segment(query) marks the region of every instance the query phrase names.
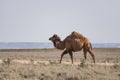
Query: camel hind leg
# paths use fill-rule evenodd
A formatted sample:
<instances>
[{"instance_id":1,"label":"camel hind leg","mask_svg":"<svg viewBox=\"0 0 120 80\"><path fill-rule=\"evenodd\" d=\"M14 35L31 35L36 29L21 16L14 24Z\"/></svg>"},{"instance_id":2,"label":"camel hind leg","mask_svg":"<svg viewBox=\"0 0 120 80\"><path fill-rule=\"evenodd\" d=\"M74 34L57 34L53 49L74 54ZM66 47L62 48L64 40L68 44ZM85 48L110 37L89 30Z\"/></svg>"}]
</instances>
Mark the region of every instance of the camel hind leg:
<instances>
[{"instance_id":1,"label":"camel hind leg","mask_svg":"<svg viewBox=\"0 0 120 80\"><path fill-rule=\"evenodd\" d=\"M87 58L87 49L84 48L83 50L85 61Z\"/></svg>"},{"instance_id":2,"label":"camel hind leg","mask_svg":"<svg viewBox=\"0 0 120 80\"><path fill-rule=\"evenodd\" d=\"M95 57L91 49L88 49L88 51L90 54L92 58L94 63L95 63Z\"/></svg>"},{"instance_id":3,"label":"camel hind leg","mask_svg":"<svg viewBox=\"0 0 120 80\"><path fill-rule=\"evenodd\" d=\"M87 52L89 52L92 58L94 63L95 63L95 57L92 51L92 47L91 43L89 43L85 46L83 52L84 50L84 56L86 60L86 56Z\"/></svg>"}]
</instances>

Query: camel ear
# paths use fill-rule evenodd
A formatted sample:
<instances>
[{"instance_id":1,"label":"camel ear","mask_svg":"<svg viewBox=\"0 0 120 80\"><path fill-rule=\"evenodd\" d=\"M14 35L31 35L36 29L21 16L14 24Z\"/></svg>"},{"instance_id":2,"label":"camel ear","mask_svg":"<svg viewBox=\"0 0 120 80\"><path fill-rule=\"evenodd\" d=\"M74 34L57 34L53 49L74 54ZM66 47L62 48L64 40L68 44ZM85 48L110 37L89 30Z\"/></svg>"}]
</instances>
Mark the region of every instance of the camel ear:
<instances>
[{"instance_id":1,"label":"camel ear","mask_svg":"<svg viewBox=\"0 0 120 80\"><path fill-rule=\"evenodd\" d=\"M53 37L58 37L57 34L54 34Z\"/></svg>"},{"instance_id":2,"label":"camel ear","mask_svg":"<svg viewBox=\"0 0 120 80\"><path fill-rule=\"evenodd\" d=\"M60 37L56 34L53 35L53 36L57 41L61 41Z\"/></svg>"}]
</instances>

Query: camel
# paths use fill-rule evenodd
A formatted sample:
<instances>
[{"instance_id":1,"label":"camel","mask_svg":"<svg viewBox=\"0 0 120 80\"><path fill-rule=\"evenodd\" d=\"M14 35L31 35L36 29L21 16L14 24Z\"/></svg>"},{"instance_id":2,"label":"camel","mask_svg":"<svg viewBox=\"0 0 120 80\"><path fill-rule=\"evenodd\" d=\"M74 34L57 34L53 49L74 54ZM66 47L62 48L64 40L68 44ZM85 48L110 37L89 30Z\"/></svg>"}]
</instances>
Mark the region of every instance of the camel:
<instances>
[{"instance_id":1,"label":"camel","mask_svg":"<svg viewBox=\"0 0 120 80\"><path fill-rule=\"evenodd\" d=\"M94 63L95 63L95 57L92 51L92 46L90 41L85 37L81 34L77 32L73 31L70 35L68 35L62 42L60 38L57 34L55 34L51 37L48 39L53 42L55 48L56 46L57 49L64 50L62 54L61 55L60 62L58 63L61 63L62 59L65 54L69 53L69 54L73 65L73 52L81 51L83 48L84 57L86 61L87 57L87 52L89 52L92 58Z\"/></svg>"}]
</instances>

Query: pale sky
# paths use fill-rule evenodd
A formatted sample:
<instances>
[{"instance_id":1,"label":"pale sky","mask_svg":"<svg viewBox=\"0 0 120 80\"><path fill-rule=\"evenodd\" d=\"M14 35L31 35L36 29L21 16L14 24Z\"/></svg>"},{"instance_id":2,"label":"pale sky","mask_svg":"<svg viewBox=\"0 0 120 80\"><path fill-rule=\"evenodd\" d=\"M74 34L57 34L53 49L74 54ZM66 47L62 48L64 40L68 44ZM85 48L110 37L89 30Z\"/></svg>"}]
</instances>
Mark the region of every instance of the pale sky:
<instances>
[{"instance_id":1,"label":"pale sky","mask_svg":"<svg viewBox=\"0 0 120 80\"><path fill-rule=\"evenodd\" d=\"M120 0L0 0L0 42L49 42L48 38L54 34L59 34L61 37L63 39L73 31L77 31L79 32L88 38L89 38L92 43L120 43Z\"/></svg>"}]
</instances>

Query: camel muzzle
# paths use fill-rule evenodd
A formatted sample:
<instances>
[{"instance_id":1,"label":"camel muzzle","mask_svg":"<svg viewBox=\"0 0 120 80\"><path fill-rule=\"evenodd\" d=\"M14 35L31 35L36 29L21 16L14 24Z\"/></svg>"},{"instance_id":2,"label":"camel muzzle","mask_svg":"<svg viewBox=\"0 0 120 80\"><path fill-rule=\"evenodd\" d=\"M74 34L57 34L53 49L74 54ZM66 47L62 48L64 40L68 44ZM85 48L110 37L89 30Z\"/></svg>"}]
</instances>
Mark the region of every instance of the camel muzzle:
<instances>
[{"instance_id":1,"label":"camel muzzle","mask_svg":"<svg viewBox=\"0 0 120 80\"><path fill-rule=\"evenodd\" d=\"M49 40L52 40L50 37Z\"/></svg>"}]
</instances>

